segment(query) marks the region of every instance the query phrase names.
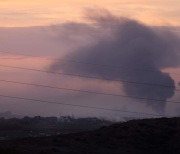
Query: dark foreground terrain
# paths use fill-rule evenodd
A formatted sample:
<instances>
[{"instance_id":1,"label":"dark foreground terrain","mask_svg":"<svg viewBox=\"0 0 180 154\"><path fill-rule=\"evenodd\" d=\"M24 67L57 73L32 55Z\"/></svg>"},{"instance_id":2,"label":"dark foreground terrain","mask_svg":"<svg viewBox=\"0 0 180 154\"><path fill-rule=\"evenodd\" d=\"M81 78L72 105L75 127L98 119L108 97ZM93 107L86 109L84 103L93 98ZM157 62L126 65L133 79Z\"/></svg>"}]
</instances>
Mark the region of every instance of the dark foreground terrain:
<instances>
[{"instance_id":1,"label":"dark foreground terrain","mask_svg":"<svg viewBox=\"0 0 180 154\"><path fill-rule=\"evenodd\" d=\"M110 126L104 127L94 131L85 132L70 134L47 137L28 138L12 140L0 141L0 153L5 154L3 153L32 154L37 154L35 153L44 154L106 154L180 154L180 118L161 118L159 119L133 120L125 123L114 124Z\"/></svg>"}]
</instances>

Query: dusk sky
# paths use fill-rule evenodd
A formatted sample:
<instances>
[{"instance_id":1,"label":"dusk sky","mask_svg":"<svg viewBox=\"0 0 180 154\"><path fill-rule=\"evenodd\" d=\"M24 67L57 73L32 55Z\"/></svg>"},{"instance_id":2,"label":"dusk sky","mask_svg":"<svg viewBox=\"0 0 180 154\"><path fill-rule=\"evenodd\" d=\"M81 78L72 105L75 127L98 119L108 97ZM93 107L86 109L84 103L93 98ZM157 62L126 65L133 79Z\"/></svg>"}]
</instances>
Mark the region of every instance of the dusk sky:
<instances>
[{"instance_id":1,"label":"dusk sky","mask_svg":"<svg viewBox=\"0 0 180 154\"><path fill-rule=\"evenodd\" d=\"M50 71L69 73L99 77L103 79L110 74L113 80L121 79L136 82L143 81L147 83L151 81L154 84L161 84L161 80L159 76L165 77L163 85L167 85L173 81L172 85L180 89L178 86L180 79L180 22L180 0L105 0L101 1L83 0L0 0L0 65L4 65L22 67ZM0 94L4 95L30 98L74 104L104 108L124 110L156 114L160 114L159 109L156 110L156 105L142 102L138 100L127 98L99 95L68 91L1 82ZM108 81L74 77L10 68L0 66L0 80L7 80L75 89L105 93L121 94L129 96L130 89L118 81ZM105 117L111 119L119 119L123 116L134 116L141 117L143 115L89 109L28 101L4 98L0 98L0 112L11 111L16 115L30 115L57 116L61 115L92 116ZM90 67L83 64L83 67L67 62L63 63L57 60L51 59L46 59L43 57L49 57L74 60L113 66L133 67L143 69L142 65L155 70L156 74L151 77L151 74L145 73L149 77L139 78L142 74L135 73L136 75L114 71L110 72L104 68ZM163 98L157 95L157 99L163 99L165 103L162 109L166 115L180 115L180 105L166 102L167 101L173 101L180 102L180 96L179 91L172 91L167 97ZM153 93L152 95L141 94L135 93L140 97L148 96L150 98L155 97ZM40 57L27 57L20 54L38 56ZM164 90L155 89L159 95ZM140 51L145 49L145 54ZM142 62L136 63L141 58ZM8 52L13 54L4 53L2 52ZM166 71L168 74L161 73ZM129 78L130 75L135 78ZM134 57L140 57L135 59ZM137 90L142 91L142 89Z\"/></svg>"},{"instance_id":2,"label":"dusk sky","mask_svg":"<svg viewBox=\"0 0 180 154\"><path fill-rule=\"evenodd\" d=\"M135 18L147 24L152 25L159 25L163 26L165 25L180 26L179 16L180 18L180 4L179 0L135 0L137 1L131 0L106 0L102 1L82 0L39 0L30 0L32 1L24 0L0 0L0 25L3 27L18 27L44 25L54 24L58 24L64 22L74 21L79 22L86 20L83 13L84 9L100 8L107 9L116 15L127 16L131 18Z\"/></svg>"}]
</instances>

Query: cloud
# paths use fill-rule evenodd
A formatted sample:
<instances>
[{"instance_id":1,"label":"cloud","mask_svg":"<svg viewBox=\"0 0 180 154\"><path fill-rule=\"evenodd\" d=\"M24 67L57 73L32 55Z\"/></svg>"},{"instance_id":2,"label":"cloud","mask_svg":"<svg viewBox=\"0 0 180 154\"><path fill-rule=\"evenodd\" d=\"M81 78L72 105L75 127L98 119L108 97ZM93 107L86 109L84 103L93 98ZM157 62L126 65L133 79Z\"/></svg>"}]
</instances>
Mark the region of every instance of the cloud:
<instances>
[{"instance_id":1,"label":"cloud","mask_svg":"<svg viewBox=\"0 0 180 154\"><path fill-rule=\"evenodd\" d=\"M140 97L154 99L159 99L163 102L153 101L142 101L145 103L156 111L163 113L166 104L166 100L174 95L175 88L175 84L174 80L170 76L170 75L161 71L162 69L174 67L179 67L180 63L180 41L171 31L167 30L168 29L159 31L143 24L137 21L131 19L118 17L113 15L109 12L101 10L97 12L88 12L88 18L94 22L96 28L105 33L109 32L109 35L105 35L97 39L95 36L96 43L89 46L86 46L67 54L64 58L72 57L77 60L79 59L89 63L103 64L127 69L109 69L96 66L81 64L73 63L69 63L65 64L60 61L56 61L51 65L51 70L60 70L67 73L84 74L92 76L99 76L105 79L110 78L113 80L126 80L136 82L141 82L168 85L173 88L156 87L141 85L135 85L123 83L123 89L126 94L130 96Z\"/></svg>"}]
</instances>

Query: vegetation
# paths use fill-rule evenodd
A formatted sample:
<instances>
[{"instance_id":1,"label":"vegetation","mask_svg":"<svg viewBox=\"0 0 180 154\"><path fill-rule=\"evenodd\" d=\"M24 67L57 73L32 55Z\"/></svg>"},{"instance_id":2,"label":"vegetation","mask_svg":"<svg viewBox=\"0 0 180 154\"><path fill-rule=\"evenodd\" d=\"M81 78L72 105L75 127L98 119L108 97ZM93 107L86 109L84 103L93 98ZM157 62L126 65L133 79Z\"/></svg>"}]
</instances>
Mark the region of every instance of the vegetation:
<instances>
[{"instance_id":1,"label":"vegetation","mask_svg":"<svg viewBox=\"0 0 180 154\"><path fill-rule=\"evenodd\" d=\"M8 119L0 118L0 138L1 140L5 139L14 138L33 137L44 136L49 136L53 135L70 133L83 131L92 130L99 128L102 126L110 125L112 123L103 119L91 118L78 118L78 119L68 116L64 116L59 118L55 117L43 117L37 116L32 118L30 117L25 117L21 119L15 118Z\"/></svg>"},{"instance_id":2,"label":"vegetation","mask_svg":"<svg viewBox=\"0 0 180 154\"><path fill-rule=\"evenodd\" d=\"M180 153L180 118L162 118L158 119L152 119L136 120L132 120L127 122L114 124L110 126L105 126L93 131L89 131L69 134L58 135L46 137L28 138L12 140L0 141L0 149L8 150L12 152L11 150L14 149L14 153L25 154L60 154L115 154L176 154Z\"/></svg>"}]
</instances>

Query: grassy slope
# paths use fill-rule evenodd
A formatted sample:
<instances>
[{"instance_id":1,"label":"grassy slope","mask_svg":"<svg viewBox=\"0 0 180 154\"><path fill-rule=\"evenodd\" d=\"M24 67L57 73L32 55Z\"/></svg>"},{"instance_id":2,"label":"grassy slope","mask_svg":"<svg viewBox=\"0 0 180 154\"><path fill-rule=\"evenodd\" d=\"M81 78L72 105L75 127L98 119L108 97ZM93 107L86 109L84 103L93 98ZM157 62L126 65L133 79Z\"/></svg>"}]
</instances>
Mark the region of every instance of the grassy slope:
<instances>
[{"instance_id":1,"label":"grassy slope","mask_svg":"<svg viewBox=\"0 0 180 154\"><path fill-rule=\"evenodd\" d=\"M45 153L49 154L53 153L68 154L176 154L180 153L180 118L163 118L159 119L153 119L135 120L123 123L115 124L108 127L104 127L95 131L64 135L51 137L35 138L29 138L21 140L7 141L0 141L0 145L1 149L0 153L22 153L26 154L33 153Z\"/></svg>"}]
</instances>

